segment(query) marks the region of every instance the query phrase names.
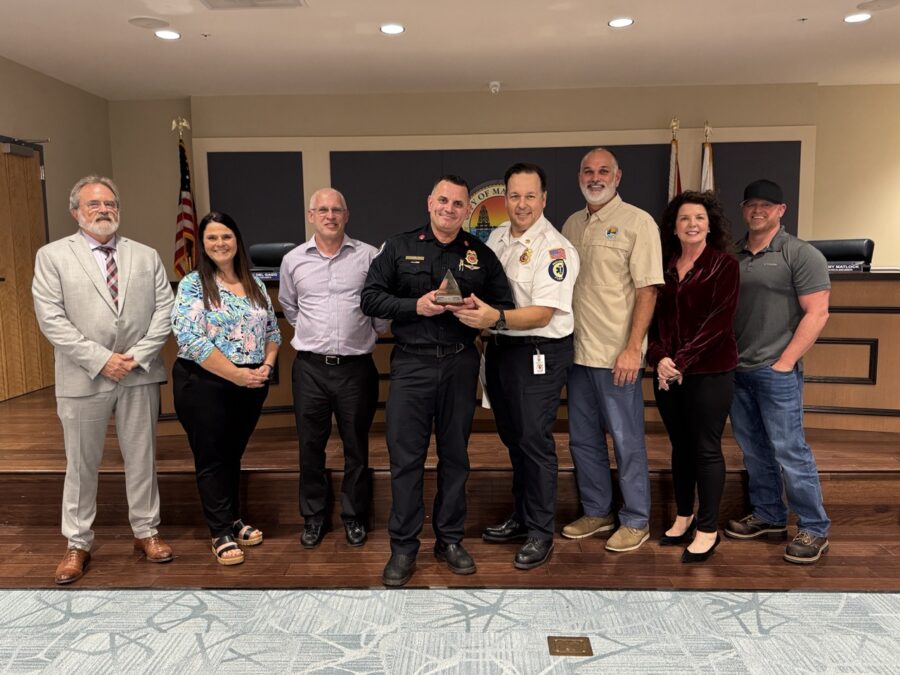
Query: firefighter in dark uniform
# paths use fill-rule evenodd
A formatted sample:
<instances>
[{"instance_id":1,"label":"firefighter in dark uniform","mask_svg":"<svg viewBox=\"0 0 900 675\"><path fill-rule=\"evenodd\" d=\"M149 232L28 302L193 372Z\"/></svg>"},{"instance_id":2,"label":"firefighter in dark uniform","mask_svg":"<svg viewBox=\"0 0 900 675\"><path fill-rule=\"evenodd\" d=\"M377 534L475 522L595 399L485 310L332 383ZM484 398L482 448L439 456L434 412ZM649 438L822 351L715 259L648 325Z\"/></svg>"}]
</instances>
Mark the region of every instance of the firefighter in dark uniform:
<instances>
[{"instance_id":1,"label":"firefighter in dark uniform","mask_svg":"<svg viewBox=\"0 0 900 675\"><path fill-rule=\"evenodd\" d=\"M572 302L574 283L579 271L579 257L573 246L543 215L547 197L545 172L535 164L514 164L505 174L506 208L510 220L494 229L486 243L499 258L509 279L517 309L503 312L474 297L475 308L457 311L457 318L470 327L493 329L486 339L486 386L501 440L508 448L513 470L514 512L505 522L486 528L481 538L492 543L525 541L512 562L517 569L532 569L545 563L552 553L557 485L558 462L552 430L557 416L562 390L572 366L574 354Z\"/></svg>"},{"instance_id":2,"label":"firefighter in dark uniform","mask_svg":"<svg viewBox=\"0 0 900 675\"><path fill-rule=\"evenodd\" d=\"M372 262L360 299L365 315L391 320L396 344L391 356L391 386L386 411L386 437L391 463L392 507L388 526L392 554L382 576L386 586L402 586L409 580L414 568L424 517L423 490L424 468L431 432L434 427L438 459L437 492L433 508L433 527L436 535L435 556L457 574L472 574L476 565L462 545L466 512L465 487L469 471L467 448L474 412L480 356L473 343L480 330L463 325L453 314L459 307L435 303L435 294L449 269L465 299L474 293L496 307L511 309L514 305L507 278L496 256L483 242L461 229L470 212L468 184L458 176L444 176L436 183L427 201L430 223L422 228L389 238Z\"/></svg>"}]
</instances>

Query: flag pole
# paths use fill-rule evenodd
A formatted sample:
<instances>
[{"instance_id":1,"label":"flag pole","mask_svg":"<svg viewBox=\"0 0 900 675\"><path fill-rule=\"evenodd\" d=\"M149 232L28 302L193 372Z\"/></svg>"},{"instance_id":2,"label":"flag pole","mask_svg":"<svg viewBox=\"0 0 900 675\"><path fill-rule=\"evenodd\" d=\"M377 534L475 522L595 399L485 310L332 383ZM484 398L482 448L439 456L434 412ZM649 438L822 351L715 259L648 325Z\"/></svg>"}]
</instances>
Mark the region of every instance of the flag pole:
<instances>
[{"instance_id":1,"label":"flag pole","mask_svg":"<svg viewBox=\"0 0 900 675\"><path fill-rule=\"evenodd\" d=\"M180 176L179 208L176 223L175 273L181 278L194 268L194 248L196 241L196 217L194 211L193 198L190 183L190 168L184 141L184 132L191 129L190 123L186 118L179 116L172 120L171 131L178 133Z\"/></svg>"},{"instance_id":2,"label":"flag pole","mask_svg":"<svg viewBox=\"0 0 900 675\"><path fill-rule=\"evenodd\" d=\"M670 122L670 127L672 135L670 157L670 167L668 189L668 201L670 201L676 196L682 192L682 189L678 156L678 148L677 133L680 127L680 120L674 115Z\"/></svg>"}]
</instances>

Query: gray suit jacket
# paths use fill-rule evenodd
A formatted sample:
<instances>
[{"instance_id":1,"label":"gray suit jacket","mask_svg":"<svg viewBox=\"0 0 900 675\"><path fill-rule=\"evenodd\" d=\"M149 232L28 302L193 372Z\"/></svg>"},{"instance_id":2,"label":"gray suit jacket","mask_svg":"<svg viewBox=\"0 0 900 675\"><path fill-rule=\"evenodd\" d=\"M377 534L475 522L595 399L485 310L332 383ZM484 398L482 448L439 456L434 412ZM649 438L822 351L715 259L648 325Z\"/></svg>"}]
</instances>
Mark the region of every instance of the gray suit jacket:
<instances>
[{"instance_id":1,"label":"gray suit jacket","mask_svg":"<svg viewBox=\"0 0 900 675\"><path fill-rule=\"evenodd\" d=\"M113 389L117 383L99 374L113 352L132 355L139 365L120 382L124 387L166 381L166 371L159 353L169 334L173 296L161 259L155 250L120 235L117 242L117 259L119 278L119 309L114 305L106 282L84 236L77 233L43 246L37 253L32 288L36 314L42 332L54 347L57 396L73 397L90 395Z\"/></svg>"}]
</instances>

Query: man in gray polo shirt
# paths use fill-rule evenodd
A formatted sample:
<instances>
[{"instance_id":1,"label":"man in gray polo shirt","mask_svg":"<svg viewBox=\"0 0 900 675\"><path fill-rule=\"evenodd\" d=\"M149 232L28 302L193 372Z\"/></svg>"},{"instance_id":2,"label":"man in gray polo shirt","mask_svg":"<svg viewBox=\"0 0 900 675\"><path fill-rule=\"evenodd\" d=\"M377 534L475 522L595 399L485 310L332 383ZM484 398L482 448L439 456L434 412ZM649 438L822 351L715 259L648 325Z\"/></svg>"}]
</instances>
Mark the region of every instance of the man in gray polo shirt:
<instances>
[{"instance_id":1,"label":"man in gray polo shirt","mask_svg":"<svg viewBox=\"0 0 900 675\"><path fill-rule=\"evenodd\" d=\"M785 561L803 564L816 562L829 546L827 538L830 522L825 512L815 460L803 434L802 357L812 346L827 322L830 282L824 257L813 246L786 233L780 222L786 208L780 187L772 181L758 180L745 187L742 214L749 231L746 237L737 243L737 257L740 263L741 283L735 326L739 355L731 417L733 432L742 450L749 479L751 514L739 520L730 520L725 529L726 536L738 539L785 535L788 507L798 515L798 533L784 553Z\"/></svg>"}]
</instances>

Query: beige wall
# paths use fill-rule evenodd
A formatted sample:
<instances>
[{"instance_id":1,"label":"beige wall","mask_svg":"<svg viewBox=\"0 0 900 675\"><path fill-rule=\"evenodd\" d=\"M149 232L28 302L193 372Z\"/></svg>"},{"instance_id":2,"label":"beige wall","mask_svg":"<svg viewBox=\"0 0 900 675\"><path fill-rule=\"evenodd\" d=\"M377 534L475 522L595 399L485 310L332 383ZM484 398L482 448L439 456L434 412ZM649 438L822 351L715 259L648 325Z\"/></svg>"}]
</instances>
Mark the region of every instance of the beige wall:
<instances>
[{"instance_id":1,"label":"beige wall","mask_svg":"<svg viewBox=\"0 0 900 675\"><path fill-rule=\"evenodd\" d=\"M684 127L702 127L707 118L715 126L726 127L811 125L815 123L817 86L813 84L790 85L629 88L581 90L488 93L322 96L195 97L191 99L194 133L197 137L418 135L423 134L484 134L561 131L667 129L672 115L678 115Z\"/></svg>"},{"instance_id":2,"label":"beige wall","mask_svg":"<svg viewBox=\"0 0 900 675\"><path fill-rule=\"evenodd\" d=\"M72 186L80 177L92 173L111 175L112 171L108 107L108 101L0 57L0 134L26 140L51 140L45 146L46 182L50 239L56 239L72 231L75 225L68 211L68 194Z\"/></svg>"},{"instance_id":3,"label":"beige wall","mask_svg":"<svg viewBox=\"0 0 900 675\"><path fill-rule=\"evenodd\" d=\"M188 99L128 102L110 102L110 127L113 173L122 195L122 232L158 250L169 273L173 277L174 240L180 181L177 134L171 131L172 120L178 116L190 119L190 104ZM184 136L190 159L191 139L189 132Z\"/></svg>"},{"instance_id":4,"label":"beige wall","mask_svg":"<svg viewBox=\"0 0 900 675\"><path fill-rule=\"evenodd\" d=\"M814 209L816 238L836 238L867 237L876 241L874 264L900 266L900 86L844 86L819 88L818 99L816 182Z\"/></svg>"},{"instance_id":5,"label":"beige wall","mask_svg":"<svg viewBox=\"0 0 900 675\"><path fill-rule=\"evenodd\" d=\"M805 207L811 223L802 234L817 238L864 236L876 239L876 265L900 265L900 124L900 85L821 87L811 84L751 86L671 87L523 92L373 96L281 96L203 97L159 101L109 102L0 57L0 134L29 139L51 138L46 147L48 201L51 239L64 235L72 226L66 207L67 190L78 177L90 172L112 174L122 188L124 232L157 248L169 268L172 256L178 180L177 146L169 125L176 115L188 117L198 138L306 137L355 137L480 135L479 145L501 144L500 134L558 132L621 132L632 130L665 130L672 115L677 113L688 138L707 121L720 130L719 140L729 140L726 130L772 127L815 127L813 199ZM308 174L313 183L328 174L326 166L313 166ZM687 159L686 173L694 171L694 159ZM204 168L195 166L195 181Z\"/></svg>"}]
</instances>

